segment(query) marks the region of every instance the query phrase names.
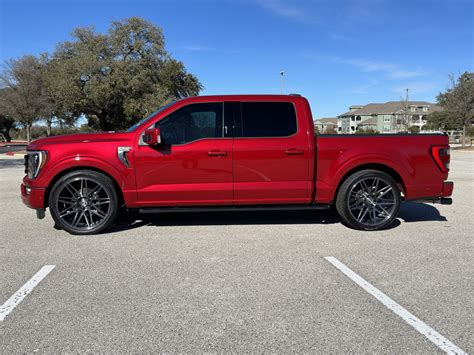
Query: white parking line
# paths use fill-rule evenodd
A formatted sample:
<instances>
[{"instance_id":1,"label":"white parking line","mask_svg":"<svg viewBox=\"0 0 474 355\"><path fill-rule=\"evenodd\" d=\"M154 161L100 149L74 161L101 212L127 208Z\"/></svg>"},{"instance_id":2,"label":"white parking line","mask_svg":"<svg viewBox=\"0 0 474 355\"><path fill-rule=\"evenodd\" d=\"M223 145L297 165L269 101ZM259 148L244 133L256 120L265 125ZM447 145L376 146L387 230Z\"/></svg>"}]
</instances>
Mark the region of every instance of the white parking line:
<instances>
[{"instance_id":1,"label":"white parking line","mask_svg":"<svg viewBox=\"0 0 474 355\"><path fill-rule=\"evenodd\" d=\"M439 348L449 354L467 354L463 350L450 341L425 323L400 305L353 271L333 256L329 256L324 258L367 292L373 296L389 309L399 316L416 330L427 338Z\"/></svg>"},{"instance_id":2,"label":"white parking line","mask_svg":"<svg viewBox=\"0 0 474 355\"><path fill-rule=\"evenodd\" d=\"M0 322L4 320L13 310L38 284L40 282L55 268L55 265L45 265L29 280L14 294L2 305L0 307Z\"/></svg>"}]
</instances>

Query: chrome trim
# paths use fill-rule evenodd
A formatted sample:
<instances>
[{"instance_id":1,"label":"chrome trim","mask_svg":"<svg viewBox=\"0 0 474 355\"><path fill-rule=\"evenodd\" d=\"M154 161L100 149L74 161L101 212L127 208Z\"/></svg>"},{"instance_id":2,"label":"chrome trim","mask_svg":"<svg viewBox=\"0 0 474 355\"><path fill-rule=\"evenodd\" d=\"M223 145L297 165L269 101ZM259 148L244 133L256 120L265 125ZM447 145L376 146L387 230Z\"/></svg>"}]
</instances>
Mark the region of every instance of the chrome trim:
<instances>
[{"instance_id":1,"label":"chrome trim","mask_svg":"<svg viewBox=\"0 0 474 355\"><path fill-rule=\"evenodd\" d=\"M123 147L118 147L117 150L118 159L128 168L130 167L130 163L127 156L127 153L131 151L131 147L130 146L127 146Z\"/></svg>"}]
</instances>

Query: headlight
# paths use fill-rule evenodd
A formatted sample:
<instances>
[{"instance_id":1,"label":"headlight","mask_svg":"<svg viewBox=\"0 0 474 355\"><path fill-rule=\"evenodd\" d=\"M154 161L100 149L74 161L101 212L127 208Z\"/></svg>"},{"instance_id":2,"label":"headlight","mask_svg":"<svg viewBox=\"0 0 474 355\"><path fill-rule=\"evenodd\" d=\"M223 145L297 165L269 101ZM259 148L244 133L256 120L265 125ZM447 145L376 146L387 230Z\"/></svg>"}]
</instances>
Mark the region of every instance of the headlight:
<instances>
[{"instance_id":1,"label":"headlight","mask_svg":"<svg viewBox=\"0 0 474 355\"><path fill-rule=\"evenodd\" d=\"M42 168L46 162L47 158L47 151L29 151L25 156L25 172L30 179L36 178Z\"/></svg>"}]
</instances>

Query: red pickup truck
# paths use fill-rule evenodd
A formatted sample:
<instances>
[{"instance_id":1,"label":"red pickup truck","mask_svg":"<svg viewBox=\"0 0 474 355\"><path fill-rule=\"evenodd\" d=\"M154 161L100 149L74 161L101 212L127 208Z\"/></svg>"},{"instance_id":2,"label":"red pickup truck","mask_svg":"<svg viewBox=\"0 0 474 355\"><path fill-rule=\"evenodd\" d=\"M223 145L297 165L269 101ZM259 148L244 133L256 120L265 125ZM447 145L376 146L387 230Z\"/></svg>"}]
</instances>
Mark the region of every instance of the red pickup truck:
<instances>
[{"instance_id":1,"label":"red pickup truck","mask_svg":"<svg viewBox=\"0 0 474 355\"><path fill-rule=\"evenodd\" d=\"M327 209L334 205L344 223L350 227L365 230L378 230L388 226L397 216L402 201L421 199L450 204L454 183L447 181L450 160L448 137L442 134L418 135L341 135L315 136L312 116L308 100L298 95L225 95L187 98L169 104L122 133L83 134L45 138L32 142L25 157L25 175L21 189L23 203L36 210L39 218L43 217L48 206L57 226L73 234L92 234L100 232L112 224L120 209L138 210L142 213L199 210L311 209Z\"/></svg>"}]
</instances>

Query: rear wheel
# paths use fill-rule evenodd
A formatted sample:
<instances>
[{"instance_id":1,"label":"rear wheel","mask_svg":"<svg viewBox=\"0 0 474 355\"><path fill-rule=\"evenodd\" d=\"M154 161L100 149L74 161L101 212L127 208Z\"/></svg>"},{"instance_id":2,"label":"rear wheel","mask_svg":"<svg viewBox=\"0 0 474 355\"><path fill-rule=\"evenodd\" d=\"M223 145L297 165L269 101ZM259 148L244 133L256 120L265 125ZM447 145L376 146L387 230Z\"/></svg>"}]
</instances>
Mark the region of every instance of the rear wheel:
<instances>
[{"instance_id":1,"label":"rear wheel","mask_svg":"<svg viewBox=\"0 0 474 355\"><path fill-rule=\"evenodd\" d=\"M59 179L52 188L49 200L49 205L52 216L58 227L72 234L85 235L99 233L107 228L114 220L118 211L118 199L113 182L108 176L94 171L81 170L72 172Z\"/></svg>"},{"instance_id":2,"label":"rear wheel","mask_svg":"<svg viewBox=\"0 0 474 355\"><path fill-rule=\"evenodd\" d=\"M397 216L399 212L401 201L400 191L395 181L388 175L382 172L375 170L362 170L348 177L342 184L336 199L336 208L343 221L349 226L356 229L367 230L378 230L389 226Z\"/></svg>"}]
</instances>

